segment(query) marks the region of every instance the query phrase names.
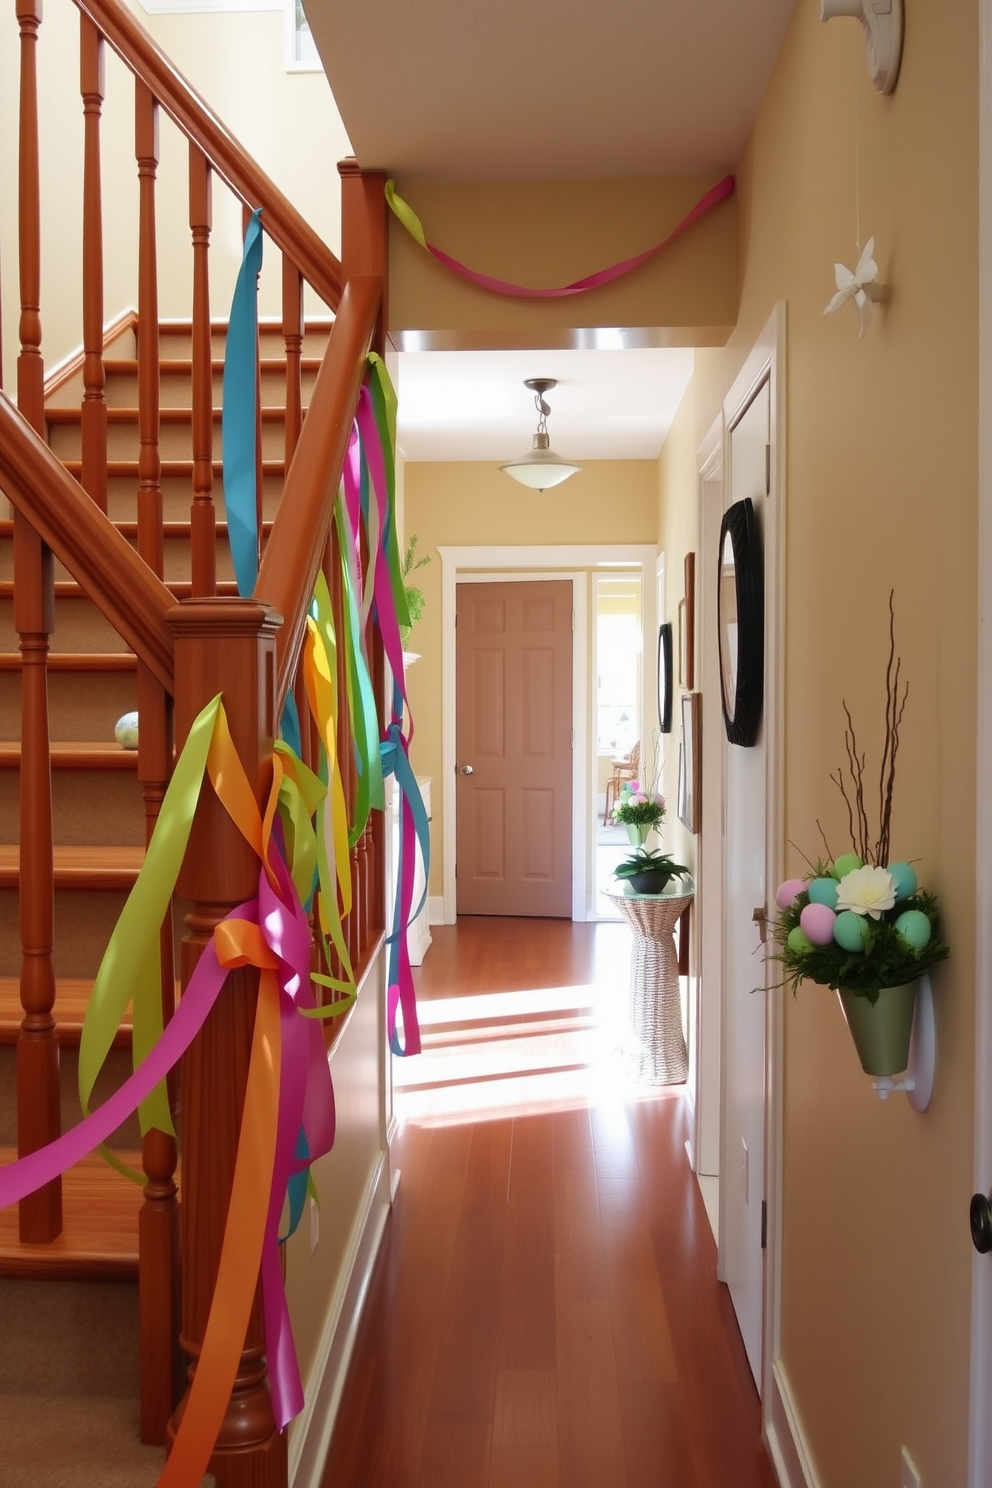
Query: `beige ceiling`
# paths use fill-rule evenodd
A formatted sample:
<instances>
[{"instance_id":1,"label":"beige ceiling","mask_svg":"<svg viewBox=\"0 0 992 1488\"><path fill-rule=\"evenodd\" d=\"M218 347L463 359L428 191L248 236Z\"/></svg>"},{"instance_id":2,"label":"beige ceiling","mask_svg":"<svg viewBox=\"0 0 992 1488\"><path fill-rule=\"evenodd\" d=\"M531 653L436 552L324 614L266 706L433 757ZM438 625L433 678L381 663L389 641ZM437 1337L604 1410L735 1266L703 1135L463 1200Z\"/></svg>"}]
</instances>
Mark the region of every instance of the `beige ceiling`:
<instances>
[{"instance_id":1,"label":"beige ceiling","mask_svg":"<svg viewBox=\"0 0 992 1488\"><path fill-rule=\"evenodd\" d=\"M795 0L416 0L304 0L310 26L356 157L365 169L382 169L400 178L466 182L610 178L722 172L736 166ZM651 458L664 439L688 377L685 353L642 350L636 370L624 353L588 350L563 360L560 352L469 356L432 353L400 356L399 435L410 459L511 459L530 444L535 421L521 377L555 375L563 380L554 398L553 445L569 458Z\"/></svg>"},{"instance_id":2,"label":"beige ceiling","mask_svg":"<svg viewBox=\"0 0 992 1488\"><path fill-rule=\"evenodd\" d=\"M357 157L363 166L428 179L465 181L582 178L701 173L731 169L736 164L795 0L461 0L305 0L310 26Z\"/></svg>"}]
</instances>

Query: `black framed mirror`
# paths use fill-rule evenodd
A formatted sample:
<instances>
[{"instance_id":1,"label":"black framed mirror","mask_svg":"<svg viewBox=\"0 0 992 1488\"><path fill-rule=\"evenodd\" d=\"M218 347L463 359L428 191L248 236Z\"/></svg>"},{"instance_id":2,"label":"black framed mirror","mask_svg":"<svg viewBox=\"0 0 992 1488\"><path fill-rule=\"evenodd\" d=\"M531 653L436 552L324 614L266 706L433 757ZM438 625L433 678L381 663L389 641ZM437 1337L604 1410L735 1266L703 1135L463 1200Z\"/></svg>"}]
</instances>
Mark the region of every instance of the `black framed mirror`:
<instances>
[{"instance_id":1,"label":"black framed mirror","mask_svg":"<svg viewBox=\"0 0 992 1488\"><path fill-rule=\"evenodd\" d=\"M764 625L763 570L760 535L752 503L749 497L732 505L724 514L721 527L718 564L718 631L722 702L727 738L731 743L750 748L756 743L761 721L763 698Z\"/></svg>"},{"instance_id":2,"label":"black framed mirror","mask_svg":"<svg viewBox=\"0 0 992 1488\"><path fill-rule=\"evenodd\" d=\"M672 721L673 676L673 628L670 621L659 626L657 659L658 719L659 728L662 733L671 733Z\"/></svg>"}]
</instances>

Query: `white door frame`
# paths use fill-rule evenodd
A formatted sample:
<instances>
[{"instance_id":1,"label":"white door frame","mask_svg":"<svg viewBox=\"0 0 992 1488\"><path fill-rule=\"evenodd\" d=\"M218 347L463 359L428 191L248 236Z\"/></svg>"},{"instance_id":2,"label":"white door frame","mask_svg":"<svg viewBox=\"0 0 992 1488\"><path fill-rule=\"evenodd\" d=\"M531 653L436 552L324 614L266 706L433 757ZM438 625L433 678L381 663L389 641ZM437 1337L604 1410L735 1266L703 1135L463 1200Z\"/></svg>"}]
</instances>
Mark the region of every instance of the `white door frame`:
<instances>
[{"instance_id":1,"label":"white door frame","mask_svg":"<svg viewBox=\"0 0 992 1488\"><path fill-rule=\"evenodd\" d=\"M697 687L702 691L702 799L706 803L696 850L696 902L692 918L696 975L695 1018L692 1033L695 1097L692 1115L691 1165L699 1176L715 1177L719 1175L722 1113L721 1065L723 980L721 934L702 934L703 925L723 926L723 752L719 742L723 729L716 628L717 548L723 505L723 416L715 420L697 453L698 493L697 529L699 552L696 568L696 633Z\"/></svg>"},{"instance_id":2,"label":"white door frame","mask_svg":"<svg viewBox=\"0 0 992 1488\"><path fill-rule=\"evenodd\" d=\"M523 581L530 579L572 579L574 610L573 657L573 722L574 736L572 822L572 919L579 922L589 917L588 865L591 845L593 780L589 743L588 648L588 570L622 567L638 568L641 576L644 635L644 711L647 718L657 689L653 672L653 649L646 640L656 634L654 587L655 545L441 546L438 550L442 567L442 855L443 923L454 924L457 918L455 869L456 847L456 647L455 624L456 586L460 582Z\"/></svg>"},{"instance_id":3,"label":"white door frame","mask_svg":"<svg viewBox=\"0 0 992 1488\"><path fill-rule=\"evenodd\" d=\"M978 493L979 566L977 676L976 883L980 885L976 917L976 946L974 1190L988 1192L992 1182L992 998L992 929L987 888L992 872L992 788L984 765L992 750L992 497L992 235L992 79L989 49L992 38L992 0L979 0L979 282ZM992 1410L988 1407L992 1390L992 1257L973 1253L968 1488L985 1488L992 1478Z\"/></svg>"},{"instance_id":4,"label":"white door frame","mask_svg":"<svg viewBox=\"0 0 992 1488\"><path fill-rule=\"evenodd\" d=\"M766 815L765 820L766 916L773 918L775 887L782 878L784 855L784 646L787 457L786 448L786 307L778 302L722 404L722 470L728 470L730 428L766 378L770 380L770 490L764 532L765 604L765 668L763 722L766 758ZM762 1338L762 1400L766 1416L775 1407L774 1368L780 1349L782 1202L783 1054L783 1021L780 995L771 992L765 996L765 1051L764 1186L767 1209ZM729 1171L725 1156L725 1049L726 1019L721 988L721 1132L719 1238L722 1254L726 1208L724 1189ZM723 789L721 774L719 803L704 800L704 814L718 803L722 820ZM708 924L702 931L711 935L714 927Z\"/></svg>"}]
</instances>

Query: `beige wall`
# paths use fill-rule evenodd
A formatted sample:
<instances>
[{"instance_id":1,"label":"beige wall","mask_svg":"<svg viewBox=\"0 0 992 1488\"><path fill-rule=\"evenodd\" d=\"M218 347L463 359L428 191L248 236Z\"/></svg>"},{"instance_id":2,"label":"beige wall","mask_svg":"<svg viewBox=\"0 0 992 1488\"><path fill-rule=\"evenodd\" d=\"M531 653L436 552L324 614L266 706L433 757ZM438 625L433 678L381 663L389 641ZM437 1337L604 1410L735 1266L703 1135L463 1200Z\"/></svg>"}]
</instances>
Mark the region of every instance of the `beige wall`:
<instances>
[{"instance_id":1,"label":"beige wall","mask_svg":"<svg viewBox=\"0 0 992 1488\"><path fill-rule=\"evenodd\" d=\"M286 73L282 12L237 12L149 16L136 0L131 6L164 50L336 253L340 248L338 179L334 165L351 150L323 73ZM46 8L39 47L43 240L42 293L43 350L48 367L56 364L81 344L81 205L82 137L78 71L78 13L69 0L57 0ZM133 151L133 82L121 63L108 51L104 116L105 320L136 304L137 187ZM13 9L8 8L0 25L0 148L9 167L0 201L0 281L5 385L13 388L18 317L16 200L15 196L18 44ZM160 126L161 158L158 193L160 313L171 318L190 315L191 261L188 224L187 145L164 116ZM215 183L211 297L214 316L226 317L240 257L240 209L225 187ZM262 274L260 307L263 314L278 314L281 288L279 255L269 248Z\"/></svg>"},{"instance_id":2,"label":"beige wall","mask_svg":"<svg viewBox=\"0 0 992 1488\"><path fill-rule=\"evenodd\" d=\"M656 522L656 470L652 461L587 462L581 474L540 496L516 484L494 465L467 463L407 463L405 467L405 534L418 536L418 553L433 553L433 562L416 575L426 599L425 615L413 633L411 648L422 656L409 672L410 705L417 725L411 752L416 773L434 778L430 893L442 894L442 810L440 784L442 747L441 566L435 550L442 545L567 544L640 544L653 542Z\"/></svg>"},{"instance_id":3,"label":"beige wall","mask_svg":"<svg viewBox=\"0 0 992 1488\"><path fill-rule=\"evenodd\" d=\"M898 647L911 688L899 755L893 828L895 855L919 859L924 883L938 893L953 960L936 972L938 1067L933 1106L921 1118L898 1096L881 1105L859 1070L832 993L810 985L785 1010L784 1227L782 1358L822 1488L866 1488L898 1480L900 1447L907 1444L929 1488L955 1488L966 1480L970 1259L966 1213L971 1182L974 1023L977 435L977 7L918 0L911 12L902 71L895 96L884 100L867 84L862 31L847 20L820 25L815 4L798 5L739 169L741 300L739 325L726 352L700 352L694 384L661 461L660 535L671 571L695 540L692 446L703 438L737 369L778 299L788 302L785 838L816 854L818 817L832 843L846 842L845 809L827 777L843 757L842 698L848 701L869 760L878 762L883 712L887 594L895 588ZM881 277L892 283L893 301L859 342L854 310L824 319L836 260L855 263L855 84L861 96L861 235L875 234ZM790 845L787 868L801 873L804 863Z\"/></svg>"},{"instance_id":4,"label":"beige wall","mask_svg":"<svg viewBox=\"0 0 992 1488\"><path fill-rule=\"evenodd\" d=\"M685 235L632 275L581 296L539 301L508 298L478 288L457 277L420 248L395 218L390 225L390 333L430 332L416 347L572 346L574 327L618 327L650 330L643 345L723 345L736 317L736 205L732 198L718 205ZM494 183L462 185L398 181L397 189L420 216L427 239L475 270L520 284L544 288L567 284L662 241L719 177L681 177L638 180Z\"/></svg>"}]
</instances>

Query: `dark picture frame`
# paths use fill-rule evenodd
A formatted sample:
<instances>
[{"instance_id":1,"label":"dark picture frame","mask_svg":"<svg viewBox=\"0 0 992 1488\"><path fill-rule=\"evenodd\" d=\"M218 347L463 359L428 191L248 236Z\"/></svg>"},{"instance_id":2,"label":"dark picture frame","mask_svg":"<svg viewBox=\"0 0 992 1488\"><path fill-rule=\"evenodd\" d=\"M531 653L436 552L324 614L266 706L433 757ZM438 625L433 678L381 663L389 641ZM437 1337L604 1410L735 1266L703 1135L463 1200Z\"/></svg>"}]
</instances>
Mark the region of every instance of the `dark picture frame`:
<instances>
[{"instance_id":1,"label":"dark picture frame","mask_svg":"<svg viewBox=\"0 0 992 1488\"><path fill-rule=\"evenodd\" d=\"M681 696L681 735L679 759L678 798L678 814L680 820L691 834L698 834L701 824L702 751L701 747L702 695L698 693L686 693Z\"/></svg>"},{"instance_id":2,"label":"dark picture frame","mask_svg":"<svg viewBox=\"0 0 992 1488\"><path fill-rule=\"evenodd\" d=\"M673 671L672 626L669 621L659 626L657 658L658 725L661 733L670 733L672 725Z\"/></svg>"},{"instance_id":3,"label":"dark picture frame","mask_svg":"<svg viewBox=\"0 0 992 1488\"><path fill-rule=\"evenodd\" d=\"M722 706L728 742L749 748L757 742L763 709L764 613L763 567L760 532L750 497L729 506L722 519L718 556L717 615Z\"/></svg>"},{"instance_id":4,"label":"dark picture frame","mask_svg":"<svg viewBox=\"0 0 992 1488\"><path fill-rule=\"evenodd\" d=\"M690 552L685 555L684 564L684 614L680 606L680 622L683 626L683 633L680 639L682 667L682 684L686 690L691 691L695 688L695 661L694 650L695 626L695 552Z\"/></svg>"}]
</instances>

